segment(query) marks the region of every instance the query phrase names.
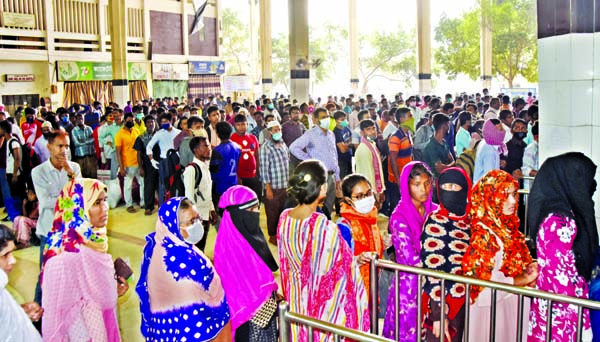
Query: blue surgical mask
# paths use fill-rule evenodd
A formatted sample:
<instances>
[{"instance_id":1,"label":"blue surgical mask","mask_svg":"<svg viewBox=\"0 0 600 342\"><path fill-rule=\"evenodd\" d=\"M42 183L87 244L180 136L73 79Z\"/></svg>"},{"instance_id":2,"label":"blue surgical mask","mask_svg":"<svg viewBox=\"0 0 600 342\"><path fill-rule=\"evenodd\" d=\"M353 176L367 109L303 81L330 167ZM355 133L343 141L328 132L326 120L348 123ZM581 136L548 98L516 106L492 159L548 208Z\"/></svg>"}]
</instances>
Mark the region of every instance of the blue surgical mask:
<instances>
[{"instance_id":1,"label":"blue surgical mask","mask_svg":"<svg viewBox=\"0 0 600 342\"><path fill-rule=\"evenodd\" d=\"M64 123L68 123L69 121L69 117L68 116L64 116L62 119Z\"/></svg>"},{"instance_id":2,"label":"blue surgical mask","mask_svg":"<svg viewBox=\"0 0 600 342\"><path fill-rule=\"evenodd\" d=\"M171 126L171 124L169 123L163 123L165 124L161 124L161 128L165 130L168 130Z\"/></svg>"},{"instance_id":3,"label":"blue surgical mask","mask_svg":"<svg viewBox=\"0 0 600 342\"><path fill-rule=\"evenodd\" d=\"M282 132L279 132L272 134L272 137L273 141L277 142L281 141L282 137Z\"/></svg>"},{"instance_id":4,"label":"blue surgical mask","mask_svg":"<svg viewBox=\"0 0 600 342\"><path fill-rule=\"evenodd\" d=\"M142 114L137 114L136 117L137 120L142 120L144 117L144 115Z\"/></svg>"},{"instance_id":5,"label":"blue surgical mask","mask_svg":"<svg viewBox=\"0 0 600 342\"><path fill-rule=\"evenodd\" d=\"M348 127L348 122L346 121L342 121L340 124L341 126L345 128Z\"/></svg>"},{"instance_id":6,"label":"blue surgical mask","mask_svg":"<svg viewBox=\"0 0 600 342\"><path fill-rule=\"evenodd\" d=\"M270 102L267 106L267 107L269 110L273 110L274 109L274 105L271 103Z\"/></svg>"}]
</instances>

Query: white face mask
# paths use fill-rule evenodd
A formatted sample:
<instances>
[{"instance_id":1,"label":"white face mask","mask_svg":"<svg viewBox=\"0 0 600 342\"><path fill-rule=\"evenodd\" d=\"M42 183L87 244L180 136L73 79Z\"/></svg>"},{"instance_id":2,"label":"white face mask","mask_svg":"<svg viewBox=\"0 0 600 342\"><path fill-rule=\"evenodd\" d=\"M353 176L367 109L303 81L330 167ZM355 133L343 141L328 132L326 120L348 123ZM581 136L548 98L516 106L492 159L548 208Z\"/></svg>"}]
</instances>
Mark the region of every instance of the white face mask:
<instances>
[{"instance_id":1,"label":"white face mask","mask_svg":"<svg viewBox=\"0 0 600 342\"><path fill-rule=\"evenodd\" d=\"M355 209L360 213L365 214L367 214L371 212L375 204L375 200L374 196L370 196L362 199L353 201Z\"/></svg>"},{"instance_id":2,"label":"white face mask","mask_svg":"<svg viewBox=\"0 0 600 342\"><path fill-rule=\"evenodd\" d=\"M183 228L186 232L187 232L188 236L185 240L187 242L194 245L200 241L204 235L204 229L202 223L203 222L198 221L193 224L193 225Z\"/></svg>"},{"instance_id":3,"label":"white face mask","mask_svg":"<svg viewBox=\"0 0 600 342\"><path fill-rule=\"evenodd\" d=\"M320 127L324 129L328 129L331 123L330 118L325 118L320 120Z\"/></svg>"}]
</instances>

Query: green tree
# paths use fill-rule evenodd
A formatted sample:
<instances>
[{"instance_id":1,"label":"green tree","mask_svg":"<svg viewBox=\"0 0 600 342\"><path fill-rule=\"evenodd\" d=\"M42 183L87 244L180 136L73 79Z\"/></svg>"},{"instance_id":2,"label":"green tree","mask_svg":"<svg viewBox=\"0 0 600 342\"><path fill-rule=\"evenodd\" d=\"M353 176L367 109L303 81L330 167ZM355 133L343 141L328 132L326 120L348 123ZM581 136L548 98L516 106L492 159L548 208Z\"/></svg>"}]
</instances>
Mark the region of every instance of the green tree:
<instances>
[{"instance_id":1,"label":"green tree","mask_svg":"<svg viewBox=\"0 0 600 342\"><path fill-rule=\"evenodd\" d=\"M440 45L434 54L435 61L447 75L449 79L454 79L460 74L466 74L473 80L477 79L480 73L480 68L479 64L480 60L480 12L478 9L468 13L461 18L449 18L443 15L435 32L435 39Z\"/></svg>"},{"instance_id":2,"label":"green tree","mask_svg":"<svg viewBox=\"0 0 600 342\"><path fill-rule=\"evenodd\" d=\"M368 84L370 80L382 73L399 78L409 85L411 80L416 76L416 62L415 31L407 32L400 28L394 32L375 32L367 37L363 36L359 40L361 54L360 59L360 70L362 77L362 94L368 93Z\"/></svg>"},{"instance_id":3,"label":"green tree","mask_svg":"<svg viewBox=\"0 0 600 342\"><path fill-rule=\"evenodd\" d=\"M439 43L440 47L435 54L436 61L444 72L451 78L455 78L459 74L464 74L475 80L479 76L480 50L480 39L481 35L480 26L482 14L488 18L492 36L492 72L503 77L508 83L511 88L514 80L519 74L532 83L537 81L537 47L535 11L535 0L494 0L490 3L480 0L476 7L457 18L442 17L438 26L435 31L435 40Z\"/></svg>"},{"instance_id":4,"label":"green tree","mask_svg":"<svg viewBox=\"0 0 600 342\"><path fill-rule=\"evenodd\" d=\"M227 70L228 74L252 74L250 57L248 51L250 51L249 41L250 41L248 26L238 19L239 14L228 8L224 8L222 14L222 54L227 66Z\"/></svg>"}]
</instances>

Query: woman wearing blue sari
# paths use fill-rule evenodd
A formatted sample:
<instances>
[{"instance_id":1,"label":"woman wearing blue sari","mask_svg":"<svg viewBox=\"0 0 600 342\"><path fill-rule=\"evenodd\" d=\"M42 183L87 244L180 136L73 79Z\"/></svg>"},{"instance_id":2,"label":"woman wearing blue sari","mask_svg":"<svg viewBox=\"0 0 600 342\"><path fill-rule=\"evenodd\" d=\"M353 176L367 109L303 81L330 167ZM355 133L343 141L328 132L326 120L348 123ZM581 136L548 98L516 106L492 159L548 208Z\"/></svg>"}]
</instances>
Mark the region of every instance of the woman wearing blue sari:
<instances>
[{"instance_id":1,"label":"woman wearing blue sari","mask_svg":"<svg viewBox=\"0 0 600 342\"><path fill-rule=\"evenodd\" d=\"M203 253L194 246L204 235L201 218L193 203L186 198L171 198L159 208L159 219L156 226L156 232L149 234L146 238L140 278L136 288L140 301L142 318L141 331L147 341L232 341L229 309L221 282L211 263Z\"/></svg>"}]
</instances>

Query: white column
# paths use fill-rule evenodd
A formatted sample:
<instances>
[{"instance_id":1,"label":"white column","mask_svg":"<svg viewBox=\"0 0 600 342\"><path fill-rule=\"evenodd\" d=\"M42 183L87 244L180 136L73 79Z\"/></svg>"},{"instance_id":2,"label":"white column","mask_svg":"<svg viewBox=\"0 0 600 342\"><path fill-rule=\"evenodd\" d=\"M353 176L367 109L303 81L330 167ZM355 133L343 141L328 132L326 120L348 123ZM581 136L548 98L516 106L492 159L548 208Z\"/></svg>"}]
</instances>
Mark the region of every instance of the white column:
<instances>
[{"instance_id":1,"label":"white column","mask_svg":"<svg viewBox=\"0 0 600 342\"><path fill-rule=\"evenodd\" d=\"M356 97L358 95L359 77L359 56L358 31L357 0L349 0L349 33L350 55L350 67L351 75L350 81L353 92Z\"/></svg>"},{"instance_id":2,"label":"white column","mask_svg":"<svg viewBox=\"0 0 600 342\"><path fill-rule=\"evenodd\" d=\"M260 0L260 47L261 57L262 93L271 96L272 86L273 82L272 77L272 39L271 26L272 22L271 11L271 0Z\"/></svg>"},{"instance_id":3,"label":"white column","mask_svg":"<svg viewBox=\"0 0 600 342\"><path fill-rule=\"evenodd\" d=\"M418 68L419 92L422 96L431 93L431 38L430 5L430 0L417 0L417 16L418 20L417 25L417 44Z\"/></svg>"},{"instance_id":4,"label":"white column","mask_svg":"<svg viewBox=\"0 0 600 342\"><path fill-rule=\"evenodd\" d=\"M126 0L109 0L109 10L111 13L110 27L111 39L111 47L112 67L113 81L112 79L114 97L114 101L123 107L129 98L128 79L127 44L127 11Z\"/></svg>"}]
</instances>

